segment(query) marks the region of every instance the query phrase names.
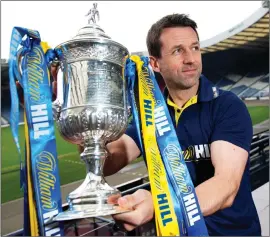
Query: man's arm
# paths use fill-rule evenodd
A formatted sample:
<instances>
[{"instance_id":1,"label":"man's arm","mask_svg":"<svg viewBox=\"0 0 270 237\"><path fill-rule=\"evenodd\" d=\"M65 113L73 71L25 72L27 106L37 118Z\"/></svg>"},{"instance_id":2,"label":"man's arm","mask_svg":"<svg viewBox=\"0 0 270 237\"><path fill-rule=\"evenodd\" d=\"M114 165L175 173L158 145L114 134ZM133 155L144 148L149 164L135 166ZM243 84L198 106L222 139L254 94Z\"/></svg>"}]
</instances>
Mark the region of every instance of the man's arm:
<instances>
[{"instance_id":1,"label":"man's arm","mask_svg":"<svg viewBox=\"0 0 270 237\"><path fill-rule=\"evenodd\" d=\"M210 215L219 210L231 206L239 188L245 166L247 161L248 153L247 151L231 143L224 141L216 141L211 144L211 152L213 165L215 168L215 173L213 177L196 187L196 192L199 202L201 210L204 216ZM126 230L132 230L136 227L147 222L153 218L154 211L152 198L150 192L146 190L139 190L131 195L124 196L118 199L118 204L123 207L132 208L135 210L130 212L119 214L113 216L116 221L122 222Z\"/></svg>"},{"instance_id":2,"label":"man's arm","mask_svg":"<svg viewBox=\"0 0 270 237\"><path fill-rule=\"evenodd\" d=\"M207 216L212 214L219 210L229 207L233 204L236 195L239 189L243 174L248 158L248 154L250 147L253 132L252 127L252 122L246 106L236 95L230 92L227 92L217 98L215 107L213 108L214 120L214 128L210 138L211 148L211 159L215 170L214 177L213 177L197 186L196 191L203 215Z\"/></svg>"},{"instance_id":3,"label":"man's arm","mask_svg":"<svg viewBox=\"0 0 270 237\"><path fill-rule=\"evenodd\" d=\"M131 137L125 134L124 134L117 140L108 144L107 148L110 153L109 157L107 158L105 162L103 171L105 176L108 176L114 174L134 160L140 155L140 151L138 147L134 141Z\"/></svg>"},{"instance_id":4,"label":"man's arm","mask_svg":"<svg viewBox=\"0 0 270 237\"><path fill-rule=\"evenodd\" d=\"M204 216L211 215L217 211L231 206L238 191L242 177L246 164L248 157L248 152L242 148L239 147L231 143L224 141L216 141L211 144L211 157L213 165L215 169L215 173L213 177L197 186L195 190L197 195L201 210Z\"/></svg>"}]
</instances>

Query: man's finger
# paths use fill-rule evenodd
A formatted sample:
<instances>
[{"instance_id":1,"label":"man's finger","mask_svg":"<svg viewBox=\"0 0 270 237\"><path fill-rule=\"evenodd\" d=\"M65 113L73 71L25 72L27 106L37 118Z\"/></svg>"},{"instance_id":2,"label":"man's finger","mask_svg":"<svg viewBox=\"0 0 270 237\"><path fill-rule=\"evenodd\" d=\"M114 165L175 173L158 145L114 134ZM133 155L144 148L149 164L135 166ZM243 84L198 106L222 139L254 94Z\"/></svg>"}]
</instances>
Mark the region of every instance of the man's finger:
<instances>
[{"instance_id":1,"label":"man's finger","mask_svg":"<svg viewBox=\"0 0 270 237\"><path fill-rule=\"evenodd\" d=\"M133 208L137 205L144 201L147 197L148 193L148 191L140 189L136 191L136 192L131 195L127 195L122 197L118 199L118 202L119 206L126 208Z\"/></svg>"},{"instance_id":2,"label":"man's finger","mask_svg":"<svg viewBox=\"0 0 270 237\"><path fill-rule=\"evenodd\" d=\"M121 204L121 200L125 200L124 203L126 207L131 207L135 209L132 211L127 212L119 214L113 215L113 217L116 221L124 224L128 224L127 228L132 229L137 226L147 222L153 218L153 213L154 213L151 193L145 190L139 190L132 195L128 195L118 199L119 206Z\"/></svg>"},{"instance_id":3,"label":"man's finger","mask_svg":"<svg viewBox=\"0 0 270 237\"><path fill-rule=\"evenodd\" d=\"M107 200L108 204L117 204L118 202L118 200L121 196L121 194L115 194L110 196L109 196Z\"/></svg>"},{"instance_id":4,"label":"man's finger","mask_svg":"<svg viewBox=\"0 0 270 237\"><path fill-rule=\"evenodd\" d=\"M50 72L51 70L51 74L54 80L56 81L57 79L57 75L59 68L58 64L57 66L51 65Z\"/></svg>"},{"instance_id":5,"label":"man's finger","mask_svg":"<svg viewBox=\"0 0 270 237\"><path fill-rule=\"evenodd\" d=\"M121 222L130 224L135 225L140 224L136 221L138 221L140 217L140 212L139 214L138 210L132 210L134 211L130 211L123 213L113 215L115 220Z\"/></svg>"},{"instance_id":6,"label":"man's finger","mask_svg":"<svg viewBox=\"0 0 270 237\"><path fill-rule=\"evenodd\" d=\"M113 217L116 221L124 224L128 224L130 228L138 226L149 221L153 218L153 210L152 203L146 202L139 203L135 210L119 214L113 215Z\"/></svg>"}]
</instances>

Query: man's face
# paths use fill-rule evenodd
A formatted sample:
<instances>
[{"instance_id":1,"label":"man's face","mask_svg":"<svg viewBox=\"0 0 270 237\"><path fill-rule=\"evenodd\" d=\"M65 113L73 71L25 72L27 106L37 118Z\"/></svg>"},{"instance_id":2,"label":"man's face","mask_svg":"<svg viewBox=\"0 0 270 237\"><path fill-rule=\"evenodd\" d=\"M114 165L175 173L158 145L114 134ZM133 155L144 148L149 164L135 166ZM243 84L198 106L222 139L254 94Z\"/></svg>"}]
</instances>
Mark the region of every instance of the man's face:
<instances>
[{"instance_id":1,"label":"man's face","mask_svg":"<svg viewBox=\"0 0 270 237\"><path fill-rule=\"evenodd\" d=\"M196 32L190 27L175 27L171 28L166 28L161 32L160 40L162 45L161 50L161 57L158 59L154 57L150 57L151 61L151 66L155 71L160 72L166 83L169 88L180 89L188 89L192 87L198 83L200 75L202 71L201 53L198 38Z\"/></svg>"}]
</instances>

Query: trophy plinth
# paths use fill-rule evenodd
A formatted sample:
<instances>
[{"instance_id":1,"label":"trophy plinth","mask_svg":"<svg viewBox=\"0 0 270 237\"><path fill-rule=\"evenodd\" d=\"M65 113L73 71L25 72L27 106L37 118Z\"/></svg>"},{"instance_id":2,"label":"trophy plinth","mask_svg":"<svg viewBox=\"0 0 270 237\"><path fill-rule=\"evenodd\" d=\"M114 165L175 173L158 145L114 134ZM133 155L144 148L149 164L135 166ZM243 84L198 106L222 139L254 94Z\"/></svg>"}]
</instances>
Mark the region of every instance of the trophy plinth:
<instances>
[{"instance_id":1,"label":"trophy plinth","mask_svg":"<svg viewBox=\"0 0 270 237\"><path fill-rule=\"evenodd\" d=\"M84 147L84 151L80 155L86 166L87 174L83 183L75 190L69 194L67 198L69 206L68 211L62 212L53 219L57 221L109 215L127 211L114 204L108 203L108 197L116 195L120 195L120 192L107 184L103 177L103 165L108 154L105 144L119 138L127 128L128 117L126 91L126 87L123 73L123 69L128 50L120 44L110 39L101 28L97 25L94 17L97 11L95 5L95 9L90 10L90 19L87 25L79 30L78 34L71 40L64 43L56 47L57 52L63 74L63 80L58 80L57 91L57 98L53 104L53 108L59 131L63 138L74 144L78 144Z\"/></svg>"}]
</instances>

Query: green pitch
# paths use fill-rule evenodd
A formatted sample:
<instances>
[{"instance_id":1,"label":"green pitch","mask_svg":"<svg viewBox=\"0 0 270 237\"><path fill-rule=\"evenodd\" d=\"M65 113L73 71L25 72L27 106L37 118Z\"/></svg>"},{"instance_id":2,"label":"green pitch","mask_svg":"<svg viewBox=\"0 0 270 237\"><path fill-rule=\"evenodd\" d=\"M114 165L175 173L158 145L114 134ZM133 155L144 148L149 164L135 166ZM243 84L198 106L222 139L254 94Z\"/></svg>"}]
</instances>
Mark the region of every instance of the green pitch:
<instances>
[{"instance_id":1,"label":"green pitch","mask_svg":"<svg viewBox=\"0 0 270 237\"><path fill-rule=\"evenodd\" d=\"M2 154L1 179L2 177L1 190L2 194L1 201L2 203L22 197L23 194L19 187L20 183L19 160L18 152L13 139L10 127L6 127L1 129L2 146L1 147ZM56 128L56 138L59 167L61 185L73 182L84 178L86 173L86 169L84 163L80 160L79 153L76 146L66 142L62 137L61 138ZM24 125L19 126L20 145L22 150L22 154L24 154Z\"/></svg>"},{"instance_id":2,"label":"green pitch","mask_svg":"<svg viewBox=\"0 0 270 237\"><path fill-rule=\"evenodd\" d=\"M1 176L2 180L1 189L2 196L1 201L3 203L22 197L23 195L22 191L20 191L19 162L18 152L14 143L10 128L11 127L1 128L1 133L2 142L1 147L2 161ZM84 179L86 171L84 163L80 161L79 154L76 146L69 143L64 140L60 136L56 128L56 137L59 166L60 178L61 185L70 183L79 180ZM254 125L263 121L269 118L269 110L268 106L258 106L254 107L248 107L249 112L250 112L253 124ZM22 149L22 154L24 154L24 126L20 126L19 129L20 140L20 144Z\"/></svg>"},{"instance_id":3,"label":"green pitch","mask_svg":"<svg viewBox=\"0 0 270 237\"><path fill-rule=\"evenodd\" d=\"M269 119L269 107L267 106L252 106L248 107L248 109L252 120L252 124L255 125L264 121L268 119Z\"/></svg>"}]
</instances>

